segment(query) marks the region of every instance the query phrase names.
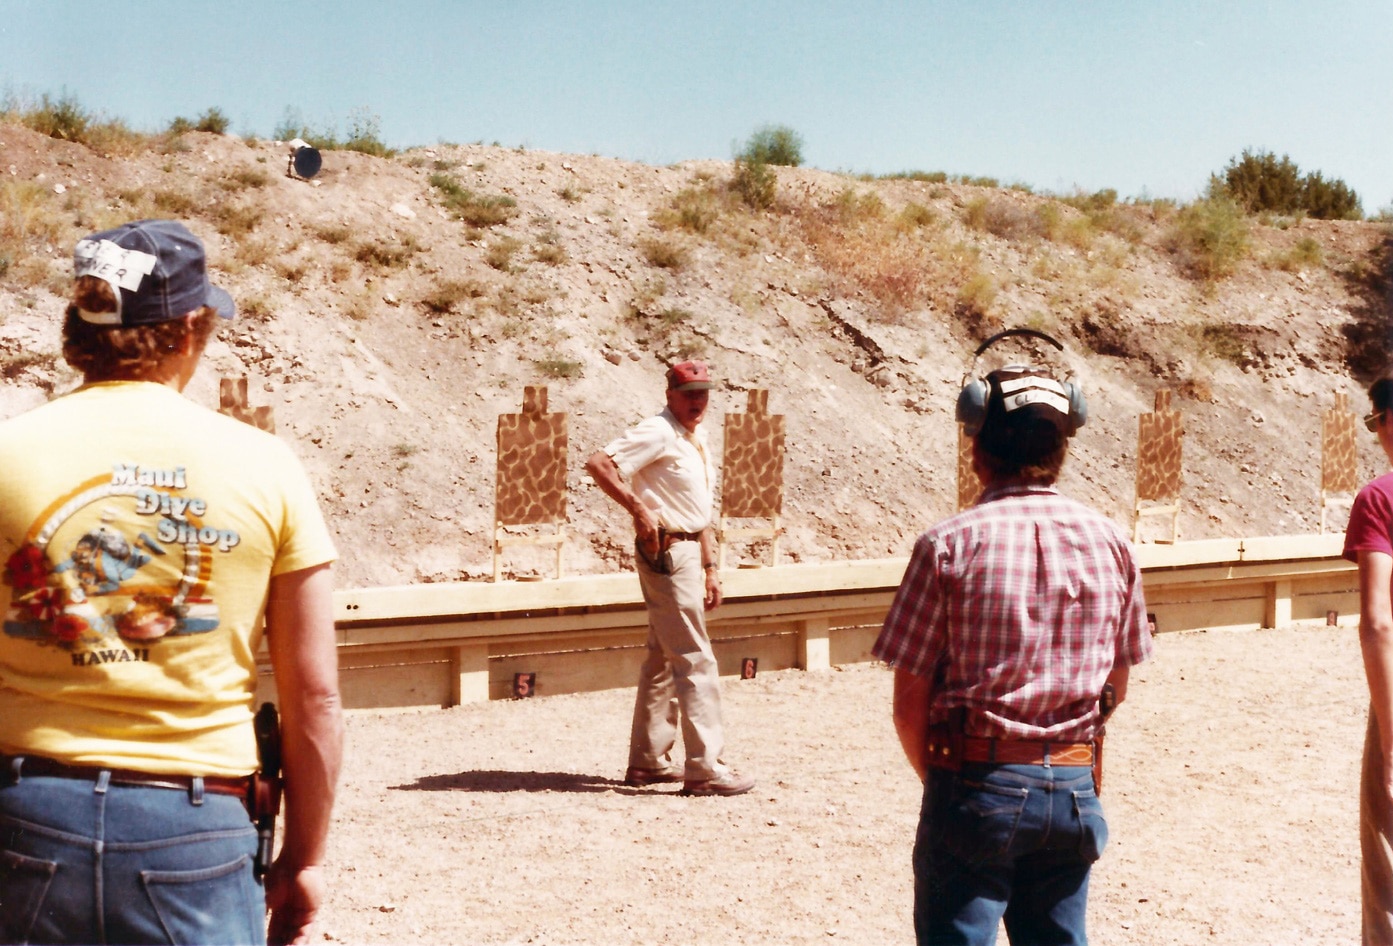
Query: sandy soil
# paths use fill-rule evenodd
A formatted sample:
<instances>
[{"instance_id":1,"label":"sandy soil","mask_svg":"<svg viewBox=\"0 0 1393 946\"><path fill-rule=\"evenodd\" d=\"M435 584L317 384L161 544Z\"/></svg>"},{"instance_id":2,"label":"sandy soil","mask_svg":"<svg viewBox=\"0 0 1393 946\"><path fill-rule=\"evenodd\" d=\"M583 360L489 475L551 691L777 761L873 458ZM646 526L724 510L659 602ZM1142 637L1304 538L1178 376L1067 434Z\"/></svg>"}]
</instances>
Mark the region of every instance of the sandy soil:
<instances>
[{"instance_id":1,"label":"sandy soil","mask_svg":"<svg viewBox=\"0 0 1393 946\"><path fill-rule=\"evenodd\" d=\"M760 778L751 794L729 799L686 799L667 786L634 791L621 785L632 689L405 713L358 712L350 717L348 764L332 842L331 894L317 940L356 943L880 943L912 940L910 848L918 801L918 784L900 753L889 718L891 674L879 665L855 665L818 673L785 671L723 682L732 763ZM1112 838L1093 878L1089 929L1094 942L1127 946L1163 944L1345 944L1358 940L1357 777L1366 699L1354 630L1322 627L1162 635L1153 661L1134 670L1131 695L1110 727L1105 796Z\"/></svg>"}]
</instances>

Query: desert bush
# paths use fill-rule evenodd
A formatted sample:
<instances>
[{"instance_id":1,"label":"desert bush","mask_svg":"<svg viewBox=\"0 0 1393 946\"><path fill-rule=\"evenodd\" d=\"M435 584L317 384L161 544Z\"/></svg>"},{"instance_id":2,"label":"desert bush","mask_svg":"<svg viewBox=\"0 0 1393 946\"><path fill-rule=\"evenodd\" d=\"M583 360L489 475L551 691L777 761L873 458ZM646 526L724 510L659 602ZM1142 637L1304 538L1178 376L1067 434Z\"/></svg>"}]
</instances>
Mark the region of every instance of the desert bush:
<instances>
[{"instance_id":1,"label":"desert bush","mask_svg":"<svg viewBox=\"0 0 1393 946\"><path fill-rule=\"evenodd\" d=\"M193 195L185 191L168 189L157 189L150 196L150 200L155 210L164 216L172 218L186 217L193 214L202 207L202 202Z\"/></svg>"},{"instance_id":2,"label":"desert bush","mask_svg":"<svg viewBox=\"0 0 1393 946\"><path fill-rule=\"evenodd\" d=\"M239 320L261 322L270 320L274 315L274 311L270 303L262 295L251 295L236 301L237 316Z\"/></svg>"},{"instance_id":3,"label":"desert bush","mask_svg":"<svg viewBox=\"0 0 1393 946\"><path fill-rule=\"evenodd\" d=\"M234 241L234 256L240 262L248 266L261 266L269 263L278 256L278 250L272 240L263 238L251 239L242 238Z\"/></svg>"},{"instance_id":4,"label":"desert bush","mask_svg":"<svg viewBox=\"0 0 1393 946\"><path fill-rule=\"evenodd\" d=\"M303 259L297 258L289 259L279 255L274 265L275 272L291 284L298 284L304 277L308 271L308 265Z\"/></svg>"},{"instance_id":5,"label":"desert bush","mask_svg":"<svg viewBox=\"0 0 1393 946\"><path fill-rule=\"evenodd\" d=\"M353 256L358 262L384 269L394 269L406 266L418 248L414 241L408 237L397 243L382 241L366 241L358 244L354 250Z\"/></svg>"},{"instance_id":6,"label":"desert bush","mask_svg":"<svg viewBox=\"0 0 1393 946\"><path fill-rule=\"evenodd\" d=\"M1326 181L1319 172L1312 172L1303 181L1302 197L1303 209L1313 217L1319 219L1342 220L1359 220L1363 217L1361 203L1356 193L1341 180Z\"/></svg>"},{"instance_id":7,"label":"desert bush","mask_svg":"<svg viewBox=\"0 0 1393 946\"><path fill-rule=\"evenodd\" d=\"M884 217L886 210L885 204L878 194L873 191L858 191L852 188L843 189L830 205L834 212L839 224L843 226L854 226L869 221L877 221Z\"/></svg>"},{"instance_id":8,"label":"desert bush","mask_svg":"<svg viewBox=\"0 0 1393 946\"><path fill-rule=\"evenodd\" d=\"M583 373L583 362L559 357L548 357L540 359L535 359L533 363L541 374L546 377L556 379L567 379L580 377Z\"/></svg>"},{"instance_id":9,"label":"desert bush","mask_svg":"<svg viewBox=\"0 0 1393 946\"><path fill-rule=\"evenodd\" d=\"M221 135L225 134L230 124L230 120L218 107L211 107L200 115L195 126L195 130Z\"/></svg>"},{"instance_id":10,"label":"desert bush","mask_svg":"<svg viewBox=\"0 0 1393 946\"><path fill-rule=\"evenodd\" d=\"M958 289L954 302L954 314L968 329L975 332L995 322L992 309L998 294L997 283L986 273L978 272L969 277Z\"/></svg>"},{"instance_id":11,"label":"desert bush","mask_svg":"<svg viewBox=\"0 0 1393 946\"><path fill-rule=\"evenodd\" d=\"M707 188L685 188L677 194L669 207L659 210L655 215L654 220L659 226L669 229L683 229L703 235L719 218L721 209L718 197Z\"/></svg>"},{"instance_id":12,"label":"desert bush","mask_svg":"<svg viewBox=\"0 0 1393 946\"><path fill-rule=\"evenodd\" d=\"M896 225L903 230L912 230L931 226L937 222L938 218L936 211L915 202L909 202L896 217Z\"/></svg>"},{"instance_id":13,"label":"desert bush","mask_svg":"<svg viewBox=\"0 0 1393 946\"><path fill-rule=\"evenodd\" d=\"M223 203L216 206L213 211L214 224L219 233L235 240L246 236L256 229L265 214L261 208L234 203Z\"/></svg>"},{"instance_id":14,"label":"desert bush","mask_svg":"<svg viewBox=\"0 0 1393 946\"><path fill-rule=\"evenodd\" d=\"M789 127L781 125L767 125L756 130L746 142L736 159L752 164L798 167L803 161L801 136Z\"/></svg>"},{"instance_id":15,"label":"desert bush","mask_svg":"<svg viewBox=\"0 0 1393 946\"><path fill-rule=\"evenodd\" d=\"M654 266L664 269L676 271L684 267L688 261L689 253L685 247L674 241L657 238L648 238L641 242L640 249L647 262Z\"/></svg>"},{"instance_id":16,"label":"desert bush","mask_svg":"<svg viewBox=\"0 0 1393 946\"><path fill-rule=\"evenodd\" d=\"M1246 343L1241 333L1230 323L1205 323L1193 328L1194 335L1203 353L1223 360L1241 368L1251 360Z\"/></svg>"},{"instance_id":17,"label":"desert bush","mask_svg":"<svg viewBox=\"0 0 1393 946\"><path fill-rule=\"evenodd\" d=\"M1319 219L1362 219L1362 210L1357 194L1340 179L1326 181L1319 170L1303 176L1295 163L1285 154L1279 159L1271 152L1245 150L1240 157L1231 160L1222 173L1211 178L1210 193L1226 195L1250 213L1294 214L1303 211Z\"/></svg>"},{"instance_id":18,"label":"desert bush","mask_svg":"<svg viewBox=\"0 0 1393 946\"><path fill-rule=\"evenodd\" d=\"M350 115L348 135L343 144L343 149L380 157L390 157L394 152L380 138L380 119L366 108L358 108Z\"/></svg>"},{"instance_id":19,"label":"desert bush","mask_svg":"<svg viewBox=\"0 0 1393 946\"><path fill-rule=\"evenodd\" d=\"M44 92L37 103L21 112L21 121L25 126L53 138L76 142L85 142L88 129L95 121L94 116L79 104L76 98L66 91L56 100Z\"/></svg>"},{"instance_id":20,"label":"desert bush","mask_svg":"<svg viewBox=\"0 0 1393 946\"><path fill-rule=\"evenodd\" d=\"M1309 236L1304 236L1284 252L1276 255L1271 263L1283 271L1295 272L1320 266L1324 261L1323 248L1319 241Z\"/></svg>"},{"instance_id":21,"label":"desert bush","mask_svg":"<svg viewBox=\"0 0 1393 946\"><path fill-rule=\"evenodd\" d=\"M421 300L421 304L429 313L444 314L456 311L456 306L463 301L477 299L485 294L484 289L475 281L458 281L450 280L435 286Z\"/></svg>"},{"instance_id":22,"label":"desert bush","mask_svg":"<svg viewBox=\"0 0 1393 946\"><path fill-rule=\"evenodd\" d=\"M521 241L511 237L503 236L493 241L488 247L485 254L485 261L490 267L503 272L513 272L513 260L516 253L521 247Z\"/></svg>"},{"instance_id":23,"label":"desert bush","mask_svg":"<svg viewBox=\"0 0 1393 946\"><path fill-rule=\"evenodd\" d=\"M444 206L458 219L474 227L488 227L503 223L512 218L517 212L516 202L513 198L502 195L489 196L477 195L464 186L453 176L437 172L429 177L429 183L440 192Z\"/></svg>"},{"instance_id":24,"label":"desert bush","mask_svg":"<svg viewBox=\"0 0 1393 946\"><path fill-rule=\"evenodd\" d=\"M964 222L970 227L990 233L1001 238L1015 241L1044 236L1048 231L1048 222L1031 208L1022 206L1014 201L1002 198L982 196L969 201L964 213Z\"/></svg>"},{"instance_id":25,"label":"desert bush","mask_svg":"<svg viewBox=\"0 0 1393 946\"><path fill-rule=\"evenodd\" d=\"M949 175L942 171L935 171L929 172L916 170L891 173L883 175L883 179L896 180L905 180L941 184L948 183Z\"/></svg>"},{"instance_id":26,"label":"desert bush","mask_svg":"<svg viewBox=\"0 0 1393 946\"><path fill-rule=\"evenodd\" d=\"M317 228L315 232L318 238L324 242L334 245L342 243L350 237L352 232L348 226L340 224L332 224Z\"/></svg>"},{"instance_id":27,"label":"desert bush","mask_svg":"<svg viewBox=\"0 0 1393 946\"><path fill-rule=\"evenodd\" d=\"M19 276L24 284L33 284L44 281L42 274L28 274L23 265L40 244L59 244L69 242L67 229L61 210L53 205L52 192L36 182L5 178L0 183L0 277Z\"/></svg>"},{"instance_id":28,"label":"desert bush","mask_svg":"<svg viewBox=\"0 0 1393 946\"><path fill-rule=\"evenodd\" d=\"M1181 210L1168 236L1168 243L1179 259L1183 268L1195 276L1206 281L1218 280L1230 275L1249 251L1251 241L1248 224L1239 205L1229 198L1220 196L1197 201Z\"/></svg>"},{"instance_id":29,"label":"desert bush","mask_svg":"<svg viewBox=\"0 0 1393 946\"><path fill-rule=\"evenodd\" d=\"M225 190L234 192L245 189L254 189L266 186L270 179L264 169L252 167L236 168L225 176L218 179L219 185Z\"/></svg>"},{"instance_id":30,"label":"desert bush","mask_svg":"<svg viewBox=\"0 0 1393 946\"><path fill-rule=\"evenodd\" d=\"M230 120L219 108L211 107L195 120L191 120L183 117L177 117L170 122L168 132L173 135L178 135L192 131L206 132L221 135L225 134L230 124Z\"/></svg>"},{"instance_id":31,"label":"desert bush","mask_svg":"<svg viewBox=\"0 0 1393 946\"><path fill-rule=\"evenodd\" d=\"M566 252L560 241L560 234L553 229L541 235L532 249L533 257L540 262L549 265L558 265L565 261L567 257Z\"/></svg>"},{"instance_id":32,"label":"desert bush","mask_svg":"<svg viewBox=\"0 0 1393 946\"><path fill-rule=\"evenodd\" d=\"M572 203L578 202L582 197L582 192L574 185L569 184L556 191L557 195L567 202Z\"/></svg>"},{"instance_id":33,"label":"desert bush","mask_svg":"<svg viewBox=\"0 0 1393 946\"><path fill-rule=\"evenodd\" d=\"M1219 177L1211 178L1211 191L1227 195L1250 213L1268 211L1280 213L1292 213L1301 207L1302 180L1299 167L1284 154L1279 160L1272 152L1253 152L1246 149L1240 157L1231 160Z\"/></svg>"},{"instance_id":34,"label":"desert bush","mask_svg":"<svg viewBox=\"0 0 1393 946\"><path fill-rule=\"evenodd\" d=\"M736 158L731 188L747 206L757 210L764 210L772 206L775 200L777 187L777 177L775 171L766 163Z\"/></svg>"}]
</instances>

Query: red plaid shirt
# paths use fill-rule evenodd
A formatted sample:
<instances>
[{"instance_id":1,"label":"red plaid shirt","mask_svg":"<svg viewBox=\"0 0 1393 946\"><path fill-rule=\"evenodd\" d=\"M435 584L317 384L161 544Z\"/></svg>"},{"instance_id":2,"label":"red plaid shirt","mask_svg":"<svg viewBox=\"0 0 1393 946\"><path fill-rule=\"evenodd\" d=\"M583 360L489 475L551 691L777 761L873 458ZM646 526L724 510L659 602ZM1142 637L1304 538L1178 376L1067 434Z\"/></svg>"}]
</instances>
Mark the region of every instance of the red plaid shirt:
<instances>
[{"instance_id":1,"label":"red plaid shirt","mask_svg":"<svg viewBox=\"0 0 1393 946\"><path fill-rule=\"evenodd\" d=\"M889 664L933 680L929 723L945 721L951 709L966 706L969 735L1076 742L1091 740L1098 728L1098 696L1114 664L1134 665L1147 658L1152 649L1139 570L1127 539L1110 520L1049 487L1017 486L988 490L976 505L936 525L920 537L873 652Z\"/></svg>"}]
</instances>

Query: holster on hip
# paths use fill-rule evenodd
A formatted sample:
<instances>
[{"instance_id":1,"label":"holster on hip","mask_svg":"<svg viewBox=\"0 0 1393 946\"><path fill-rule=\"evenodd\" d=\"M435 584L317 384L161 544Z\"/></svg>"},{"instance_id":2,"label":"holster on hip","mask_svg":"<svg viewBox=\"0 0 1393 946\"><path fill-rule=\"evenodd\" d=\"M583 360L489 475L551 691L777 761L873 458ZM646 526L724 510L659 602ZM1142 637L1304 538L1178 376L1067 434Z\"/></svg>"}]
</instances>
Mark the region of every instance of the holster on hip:
<instances>
[{"instance_id":1,"label":"holster on hip","mask_svg":"<svg viewBox=\"0 0 1393 946\"><path fill-rule=\"evenodd\" d=\"M671 575L673 570L673 563L666 530L660 526L657 533L657 554L652 556L645 550L643 541L636 537L635 544L636 555L647 565L650 570L659 575Z\"/></svg>"}]
</instances>

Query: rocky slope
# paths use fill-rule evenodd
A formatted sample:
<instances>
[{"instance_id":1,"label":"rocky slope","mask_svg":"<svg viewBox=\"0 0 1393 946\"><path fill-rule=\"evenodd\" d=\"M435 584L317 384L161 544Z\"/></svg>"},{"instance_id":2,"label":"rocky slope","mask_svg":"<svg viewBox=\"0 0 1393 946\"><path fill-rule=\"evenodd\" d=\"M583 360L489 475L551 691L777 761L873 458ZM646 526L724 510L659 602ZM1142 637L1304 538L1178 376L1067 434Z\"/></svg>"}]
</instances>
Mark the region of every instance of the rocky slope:
<instances>
[{"instance_id":1,"label":"rocky slope","mask_svg":"<svg viewBox=\"0 0 1393 946\"><path fill-rule=\"evenodd\" d=\"M86 232L145 215L183 218L208 243L217 281L237 298L243 317L216 340L189 396L215 406L219 376L248 376L253 406L266 404L311 471L341 546L341 587L486 578L491 572L496 417L520 410L524 385L546 384L550 409L570 415L570 573L612 571L628 564L627 522L582 473L583 459L621 428L661 406L663 363L682 355L708 358L721 382L712 399L713 444L726 411L744 411L747 390L764 387L788 426L783 561L817 561L907 554L914 534L952 510L956 495L954 402L978 341L1000 327L1023 325L1054 333L1069 349L1056 359L1082 382L1092 408L1060 485L1131 526L1137 422L1160 388L1172 389L1186 426L1182 538L1314 532L1320 520L1320 418L1340 390L1363 412L1363 386L1387 357L1390 235L1380 223L1252 220L1252 249L1229 277L1204 281L1175 239L1176 212L1165 205L1070 202L1015 190L906 179L868 181L822 171L779 168L775 205L752 212L731 192L732 165L719 161L652 167L603 158L477 146L441 146L384 158L330 151L313 182L287 177L285 145L191 133L131 154L109 155L0 124L0 415L8 416L74 384L56 352L72 243ZM997 346L974 370L1046 353L1014 341ZM509 553L507 575L548 572L546 554ZM1373 474L1381 461L1373 441L1361 443L1362 474Z\"/></svg>"}]
</instances>

